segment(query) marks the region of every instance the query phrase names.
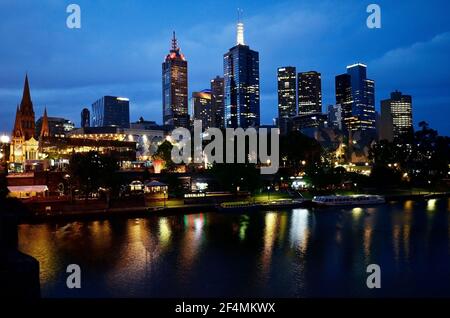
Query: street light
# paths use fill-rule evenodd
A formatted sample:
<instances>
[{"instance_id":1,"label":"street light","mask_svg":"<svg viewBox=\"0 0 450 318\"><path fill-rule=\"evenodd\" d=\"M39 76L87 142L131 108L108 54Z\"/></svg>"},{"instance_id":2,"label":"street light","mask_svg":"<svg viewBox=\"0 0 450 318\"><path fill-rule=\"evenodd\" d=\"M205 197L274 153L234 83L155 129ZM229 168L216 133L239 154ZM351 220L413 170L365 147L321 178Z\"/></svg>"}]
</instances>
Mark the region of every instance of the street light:
<instances>
[{"instance_id":1,"label":"street light","mask_svg":"<svg viewBox=\"0 0 450 318\"><path fill-rule=\"evenodd\" d=\"M269 189L270 191L270 186L267 186L268 200L269 202L270 200L270 194Z\"/></svg>"},{"instance_id":2,"label":"street light","mask_svg":"<svg viewBox=\"0 0 450 318\"><path fill-rule=\"evenodd\" d=\"M5 144L9 143L10 141L10 137L7 135L1 135L0 138L0 143Z\"/></svg>"}]
</instances>

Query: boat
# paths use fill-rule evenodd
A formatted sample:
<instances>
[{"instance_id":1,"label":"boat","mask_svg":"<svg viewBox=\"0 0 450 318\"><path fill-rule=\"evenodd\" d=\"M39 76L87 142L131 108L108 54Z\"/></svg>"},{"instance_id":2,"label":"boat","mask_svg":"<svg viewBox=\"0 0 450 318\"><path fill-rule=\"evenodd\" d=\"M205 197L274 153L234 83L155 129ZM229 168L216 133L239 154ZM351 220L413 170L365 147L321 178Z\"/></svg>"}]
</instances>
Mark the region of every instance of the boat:
<instances>
[{"instance_id":1,"label":"boat","mask_svg":"<svg viewBox=\"0 0 450 318\"><path fill-rule=\"evenodd\" d=\"M279 200L268 201L270 202L265 202L261 204L261 207L266 208L270 208L274 209L279 208L294 208L302 206L305 201L304 199L277 199Z\"/></svg>"},{"instance_id":2,"label":"boat","mask_svg":"<svg viewBox=\"0 0 450 318\"><path fill-rule=\"evenodd\" d=\"M259 209L259 205L254 203L248 202L224 202L226 203L221 203L218 207L218 211L221 212L229 212L236 213L252 211L256 211Z\"/></svg>"},{"instance_id":3,"label":"boat","mask_svg":"<svg viewBox=\"0 0 450 318\"><path fill-rule=\"evenodd\" d=\"M343 196L335 195L331 195L329 196L317 196L313 198L312 202L317 205L322 206L353 206L366 205L381 204L386 202L384 196L376 195L341 195Z\"/></svg>"}]
</instances>

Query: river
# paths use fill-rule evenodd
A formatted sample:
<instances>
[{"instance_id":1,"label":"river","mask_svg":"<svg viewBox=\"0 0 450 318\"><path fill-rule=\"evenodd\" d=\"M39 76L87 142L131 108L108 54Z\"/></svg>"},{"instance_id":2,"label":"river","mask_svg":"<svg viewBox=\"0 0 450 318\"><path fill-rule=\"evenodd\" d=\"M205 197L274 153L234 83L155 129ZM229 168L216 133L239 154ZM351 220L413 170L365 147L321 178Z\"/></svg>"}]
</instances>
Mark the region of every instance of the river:
<instances>
[{"instance_id":1,"label":"river","mask_svg":"<svg viewBox=\"0 0 450 318\"><path fill-rule=\"evenodd\" d=\"M433 199L431 200L396 202L383 205L360 208L295 209L287 211L254 212L250 214L235 214L203 213L133 219L116 218L109 220L31 224L19 225L19 248L36 258L40 261L42 297L51 297L359 297L450 296L450 199ZM81 289L66 288L66 266L77 263L81 269ZM368 274L366 270L368 264L378 264L381 270L381 289L370 289L365 285Z\"/></svg>"}]
</instances>

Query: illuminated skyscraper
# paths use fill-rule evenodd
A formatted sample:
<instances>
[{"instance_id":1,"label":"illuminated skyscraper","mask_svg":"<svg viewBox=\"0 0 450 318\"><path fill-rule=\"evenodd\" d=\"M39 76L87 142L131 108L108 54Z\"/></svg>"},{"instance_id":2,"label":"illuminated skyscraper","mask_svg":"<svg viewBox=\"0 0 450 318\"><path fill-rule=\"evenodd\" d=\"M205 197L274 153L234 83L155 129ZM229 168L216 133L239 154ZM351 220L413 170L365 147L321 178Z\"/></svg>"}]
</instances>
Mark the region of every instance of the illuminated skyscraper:
<instances>
[{"instance_id":1,"label":"illuminated skyscraper","mask_svg":"<svg viewBox=\"0 0 450 318\"><path fill-rule=\"evenodd\" d=\"M314 71L304 72L298 74L298 114L301 115L313 114L317 114L322 112L322 102L321 79L321 74Z\"/></svg>"},{"instance_id":2,"label":"illuminated skyscraper","mask_svg":"<svg viewBox=\"0 0 450 318\"><path fill-rule=\"evenodd\" d=\"M281 134L286 134L289 129L288 127L289 119L296 115L296 108L297 92L296 85L297 80L296 68L291 66L284 67L278 68L277 74L278 90L278 123L280 130Z\"/></svg>"},{"instance_id":3,"label":"illuminated skyscraper","mask_svg":"<svg viewBox=\"0 0 450 318\"><path fill-rule=\"evenodd\" d=\"M224 77L217 76L211 80L212 107L213 119L213 127L220 128L224 128Z\"/></svg>"},{"instance_id":4,"label":"illuminated skyscraper","mask_svg":"<svg viewBox=\"0 0 450 318\"><path fill-rule=\"evenodd\" d=\"M233 128L240 127L244 128L251 127L256 127L260 125L260 98L259 75L259 53L250 49L250 47L244 43L244 25L240 21L237 25L237 44L228 51L224 56L224 74L225 96L225 120L224 118L225 126Z\"/></svg>"},{"instance_id":5,"label":"illuminated skyscraper","mask_svg":"<svg viewBox=\"0 0 450 318\"><path fill-rule=\"evenodd\" d=\"M162 64L162 81L163 115L163 124L173 127L183 127L187 128L189 125L188 102L188 64L183 54L181 54L174 31L172 42L172 48Z\"/></svg>"},{"instance_id":6,"label":"illuminated skyscraper","mask_svg":"<svg viewBox=\"0 0 450 318\"><path fill-rule=\"evenodd\" d=\"M202 127L205 129L213 126L213 121L214 115L213 117L212 102L212 95L210 90L204 90L200 92L193 92L191 102L192 100L192 105L194 120L202 120Z\"/></svg>"},{"instance_id":7,"label":"illuminated skyscraper","mask_svg":"<svg viewBox=\"0 0 450 318\"><path fill-rule=\"evenodd\" d=\"M365 136L375 136L376 126L375 102L374 89L374 81L367 78L367 66L359 63L347 66L347 74L343 74L336 77L336 104L341 105L343 125L344 130L350 133L360 132L365 134Z\"/></svg>"},{"instance_id":8,"label":"illuminated skyscraper","mask_svg":"<svg viewBox=\"0 0 450 318\"><path fill-rule=\"evenodd\" d=\"M379 134L381 139L385 139L391 141L409 136L413 133L412 110L412 97L409 95L403 95L400 91L391 92L391 98L386 100L381 101L381 107L380 130Z\"/></svg>"}]
</instances>

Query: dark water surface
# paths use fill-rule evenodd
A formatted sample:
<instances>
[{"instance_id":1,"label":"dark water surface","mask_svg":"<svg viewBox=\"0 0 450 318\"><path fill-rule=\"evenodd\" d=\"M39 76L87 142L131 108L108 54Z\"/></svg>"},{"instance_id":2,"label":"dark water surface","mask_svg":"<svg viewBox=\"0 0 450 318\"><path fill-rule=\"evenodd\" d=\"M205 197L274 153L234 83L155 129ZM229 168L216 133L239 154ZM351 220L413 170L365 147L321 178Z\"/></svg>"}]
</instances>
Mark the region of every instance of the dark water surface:
<instances>
[{"instance_id":1,"label":"dark water surface","mask_svg":"<svg viewBox=\"0 0 450 318\"><path fill-rule=\"evenodd\" d=\"M162 217L21 225L19 231L20 249L40 260L42 293L44 297L192 297L236 296L271 297L331 297L424 296L450 296L450 199L445 199L424 201L409 201L362 208L295 209L290 211L266 212L238 215L207 213ZM366 287L366 266L373 263L381 266L381 290L371 290ZM66 286L66 266L77 263L81 268L82 288L69 290Z\"/></svg>"}]
</instances>

